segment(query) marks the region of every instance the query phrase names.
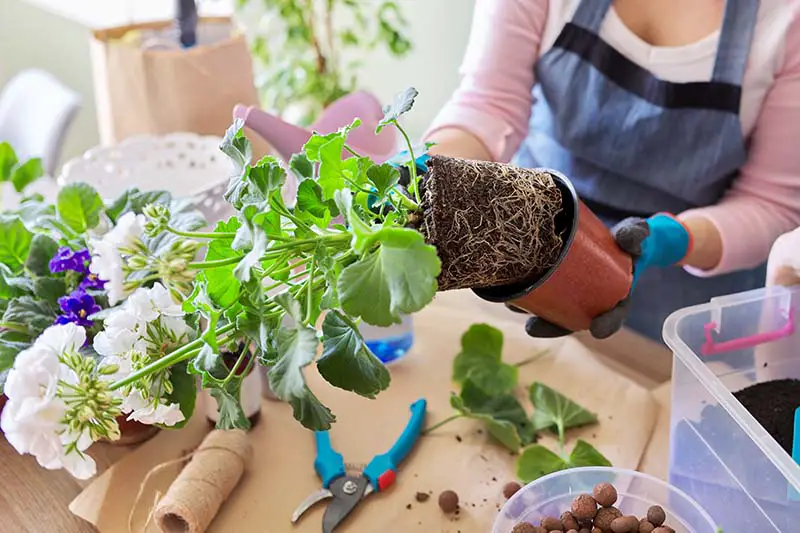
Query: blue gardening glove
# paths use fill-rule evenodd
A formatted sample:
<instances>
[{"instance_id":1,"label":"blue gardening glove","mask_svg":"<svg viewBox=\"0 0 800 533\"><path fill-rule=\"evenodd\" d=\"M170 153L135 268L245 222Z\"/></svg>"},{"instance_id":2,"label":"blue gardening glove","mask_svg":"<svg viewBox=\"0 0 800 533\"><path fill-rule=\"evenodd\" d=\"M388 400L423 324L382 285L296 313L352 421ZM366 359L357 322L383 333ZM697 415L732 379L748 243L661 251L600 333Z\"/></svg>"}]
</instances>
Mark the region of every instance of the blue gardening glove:
<instances>
[{"instance_id":1,"label":"blue gardening glove","mask_svg":"<svg viewBox=\"0 0 800 533\"><path fill-rule=\"evenodd\" d=\"M418 174L423 174L427 172L427 161L431 158L424 146L418 146L413 148L416 155L416 164ZM408 150L403 150L387 162L398 168L407 168L410 157Z\"/></svg>"},{"instance_id":2,"label":"blue gardening glove","mask_svg":"<svg viewBox=\"0 0 800 533\"><path fill-rule=\"evenodd\" d=\"M632 255L634 259L634 277L631 291L635 286L640 275L648 269L654 267L667 267L680 263L690 251L692 243L692 238L685 226L671 214L659 213L645 220L638 218L625 219L612 230L615 240L620 247Z\"/></svg>"}]
</instances>

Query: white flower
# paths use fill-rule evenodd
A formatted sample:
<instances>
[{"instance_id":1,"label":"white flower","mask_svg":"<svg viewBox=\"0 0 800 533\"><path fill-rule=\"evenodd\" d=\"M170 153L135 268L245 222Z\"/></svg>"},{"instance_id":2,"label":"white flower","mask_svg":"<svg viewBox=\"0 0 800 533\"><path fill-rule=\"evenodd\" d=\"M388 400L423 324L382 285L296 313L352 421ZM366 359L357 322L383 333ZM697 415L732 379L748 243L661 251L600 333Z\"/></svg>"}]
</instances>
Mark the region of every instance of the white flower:
<instances>
[{"instance_id":1,"label":"white flower","mask_svg":"<svg viewBox=\"0 0 800 533\"><path fill-rule=\"evenodd\" d=\"M68 451L67 445L76 441L81 453L93 442L88 433L71 436L65 423L68 407L60 395L62 382L75 385L80 381L74 371L60 359L64 354L76 354L85 342L85 330L74 324L52 326L44 331L31 347L19 353L8 375L4 390L8 400L0 417L0 425L8 441L20 454L32 454L43 468L52 469L65 468L77 477L84 479L94 474L94 462L84 454Z\"/></svg>"},{"instance_id":2,"label":"white flower","mask_svg":"<svg viewBox=\"0 0 800 533\"><path fill-rule=\"evenodd\" d=\"M128 212L118 219L114 228L105 235L104 234L103 240L110 243L117 249L124 247L129 247L142 237L146 220L144 215Z\"/></svg>"},{"instance_id":3,"label":"white flower","mask_svg":"<svg viewBox=\"0 0 800 533\"><path fill-rule=\"evenodd\" d=\"M149 292L149 297L153 308L162 316L176 317L180 317L184 316L184 312L180 303L176 303L171 293L160 283L155 283Z\"/></svg>"},{"instance_id":4,"label":"white flower","mask_svg":"<svg viewBox=\"0 0 800 533\"><path fill-rule=\"evenodd\" d=\"M110 243L102 240L92 242L92 259L89 268L90 272L96 275L100 279L106 282L104 287L108 295L110 305L114 305L122 299L125 295L124 286L123 287L124 277L122 266L122 258L116 248Z\"/></svg>"},{"instance_id":5,"label":"white flower","mask_svg":"<svg viewBox=\"0 0 800 533\"><path fill-rule=\"evenodd\" d=\"M91 241L92 259L89 269L94 274L106 282L105 289L108 295L110 305L114 305L126 296L124 288L123 260L120 252L120 248L129 248L142 237L146 217L129 212L118 219L116 226L99 240L95 239Z\"/></svg>"},{"instance_id":6,"label":"white flower","mask_svg":"<svg viewBox=\"0 0 800 533\"><path fill-rule=\"evenodd\" d=\"M122 412L129 413L128 420L134 420L146 424L162 424L166 426L172 426L184 420L185 418L178 404L155 403L151 400L145 400L139 391L135 391L124 400L122 407Z\"/></svg>"}]
</instances>

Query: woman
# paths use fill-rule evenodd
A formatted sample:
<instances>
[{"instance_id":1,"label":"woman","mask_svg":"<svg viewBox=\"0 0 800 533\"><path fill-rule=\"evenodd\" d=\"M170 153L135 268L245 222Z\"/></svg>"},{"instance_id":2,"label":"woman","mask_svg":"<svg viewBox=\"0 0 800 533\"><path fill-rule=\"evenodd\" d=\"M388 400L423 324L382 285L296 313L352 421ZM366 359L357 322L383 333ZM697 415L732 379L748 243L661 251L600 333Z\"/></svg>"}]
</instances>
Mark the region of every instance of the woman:
<instances>
[{"instance_id":1,"label":"woman","mask_svg":"<svg viewBox=\"0 0 800 533\"><path fill-rule=\"evenodd\" d=\"M462 70L462 82L427 134L437 153L466 158L513 162L521 166L553 168L567 175L586 204L610 226L629 216L646 218L657 212L676 213L695 241L680 267L647 270L637 282L626 324L645 335L659 340L663 322L673 310L764 285L764 262L775 238L800 224L800 0L477 0L472 32Z\"/></svg>"}]
</instances>

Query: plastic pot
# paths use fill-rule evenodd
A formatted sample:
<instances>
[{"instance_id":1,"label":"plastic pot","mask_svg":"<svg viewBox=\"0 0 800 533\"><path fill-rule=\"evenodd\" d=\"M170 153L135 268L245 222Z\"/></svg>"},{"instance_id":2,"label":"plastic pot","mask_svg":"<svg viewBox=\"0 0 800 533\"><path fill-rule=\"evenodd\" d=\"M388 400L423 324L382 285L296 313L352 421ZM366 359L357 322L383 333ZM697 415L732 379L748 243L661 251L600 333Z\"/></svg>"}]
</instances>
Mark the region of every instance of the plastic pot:
<instances>
[{"instance_id":1,"label":"plastic pot","mask_svg":"<svg viewBox=\"0 0 800 533\"><path fill-rule=\"evenodd\" d=\"M564 245L556 263L545 273L535 278L511 284L473 290L478 296L487 301L504 303L511 308L532 314L571 331L581 331L589 328L592 319L612 309L628 296L633 279L632 268L632 258L617 245L610 231L600 219L580 201L573 186L563 174L547 169L562 193L562 211L556 216L556 226L562 237Z\"/></svg>"}]
</instances>

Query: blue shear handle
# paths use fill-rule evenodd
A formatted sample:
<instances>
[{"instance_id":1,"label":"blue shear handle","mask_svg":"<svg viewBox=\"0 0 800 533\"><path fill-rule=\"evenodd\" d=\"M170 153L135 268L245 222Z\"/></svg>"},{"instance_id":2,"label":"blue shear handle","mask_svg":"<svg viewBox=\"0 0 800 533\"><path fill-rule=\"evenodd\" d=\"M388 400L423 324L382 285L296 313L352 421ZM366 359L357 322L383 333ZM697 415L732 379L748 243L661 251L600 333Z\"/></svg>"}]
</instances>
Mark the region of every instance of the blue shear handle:
<instances>
[{"instance_id":1,"label":"blue shear handle","mask_svg":"<svg viewBox=\"0 0 800 533\"><path fill-rule=\"evenodd\" d=\"M324 488L329 488L330 483L346 474L345 465L343 456L332 448L329 435L327 431L319 431L315 433L317 453L314 463L314 468L321 479Z\"/></svg>"},{"instance_id":2,"label":"blue shear handle","mask_svg":"<svg viewBox=\"0 0 800 533\"><path fill-rule=\"evenodd\" d=\"M427 403L425 399L419 399L410 406L411 417L402 434L387 453L375 456L364 470L363 474L370 482L376 492L381 490L379 480L382 475L390 470L396 472L398 466L409 454L418 440L425 422Z\"/></svg>"}]
</instances>

